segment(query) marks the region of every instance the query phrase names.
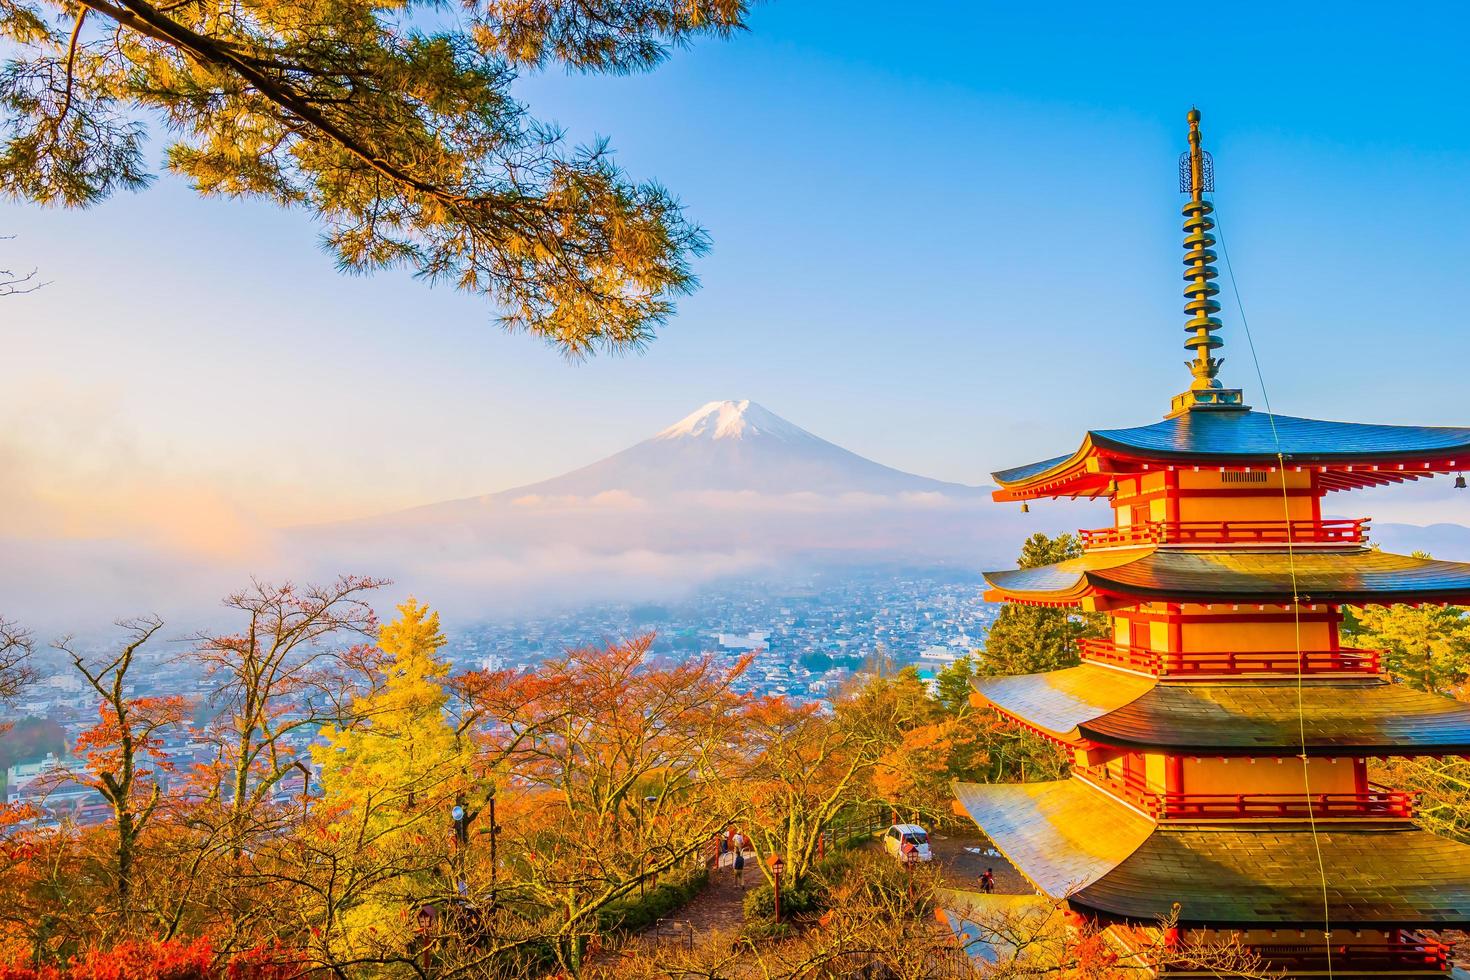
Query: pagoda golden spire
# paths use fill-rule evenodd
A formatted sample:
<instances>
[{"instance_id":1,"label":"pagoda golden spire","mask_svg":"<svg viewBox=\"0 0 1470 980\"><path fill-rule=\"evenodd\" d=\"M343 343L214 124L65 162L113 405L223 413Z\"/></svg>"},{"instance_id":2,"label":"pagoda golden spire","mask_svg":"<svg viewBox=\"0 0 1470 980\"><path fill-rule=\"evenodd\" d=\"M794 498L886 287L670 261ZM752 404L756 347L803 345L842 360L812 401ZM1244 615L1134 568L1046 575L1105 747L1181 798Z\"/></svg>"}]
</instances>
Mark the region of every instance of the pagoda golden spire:
<instances>
[{"instance_id":1,"label":"pagoda golden spire","mask_svg":"<svg viewBox=\"0 0 1470 980\"><path fill-rule=\"evenodd\" d=\"M1221 306L1213 297L1220 291L1214 282L1219 272L1212 264L1218 256L1211 248L1217 241L1210 233L1216 224L1209 216L1213 211L1213 205L1203 197L1205 190L1213 190L1213 172L1201 145L1200 111L1193 107L1189 113L1189 186L1190 200L1183 209L1185 238L1185 312L1193 317L1184 326L1191 335L1184 344L1195 356L1188 364L1194 377L1191 389L1211 389L1223 387L1217 376L1223 360L1212 355L1224 342L1213 332L1222 326L1216 316Z\"/></svg>"},{"instance_id":2,"label":"pagoda golden spire","mask_svg":"<svg viewBox=\"0 0 1470 980\"><path fill-rule=\"evenodd\" d=\"M1189 334L1184 346L1195 356L1186 364L1194 378L1189 390L1174 399L1172 414L1195 408L1242 408L1241 391L1224 388L1217 377L1224 360L1213 355L1224 344L1216 332L1223 324L1215 315L1222 309L1214 298L1220 290L1214 281L1219 275L1213 263L1218 258L1212 248L1217 241L1211 233L1216 224L1210 216L1215 207L1203 195L1214 190L1213 159L1202 148L1199 110L1192 107L1188 114L1189 130L1189 151L1180 159L1180 191L1191 195L1183 209L1184 219L1185 311L1190 317L1184 327Z\"/></svg>"}]
</instances>

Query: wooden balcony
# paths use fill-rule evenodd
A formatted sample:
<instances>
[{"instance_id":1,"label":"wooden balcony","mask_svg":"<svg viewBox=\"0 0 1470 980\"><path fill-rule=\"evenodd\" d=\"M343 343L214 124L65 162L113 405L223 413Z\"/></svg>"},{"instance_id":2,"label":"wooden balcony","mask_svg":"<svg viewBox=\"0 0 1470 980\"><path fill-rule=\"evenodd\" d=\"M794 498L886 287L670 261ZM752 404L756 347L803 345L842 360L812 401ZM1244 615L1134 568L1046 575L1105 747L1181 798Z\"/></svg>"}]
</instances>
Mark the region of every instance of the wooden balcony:
<instances>
[{"instance_id":1,"label":"wooden balcony","mask_svg":"<svg viewBox=\"0 0 1470 980\"><path fill-rule=\"evenodd\" d=\"M1414 811L1414 794L1374 786L1367 793L1261 794L1200 794L1176 793L1158 794L1157 814L1160 820L1269 819L1341 818L1350 817L1388 819L1410 819Z\"/></svg>"},{"instance_id":2,"label":"wooden balcony","mask_svg":"<svg viewBox=\"0 0 1470 980\"><path fill-rule=\"evenodd\" d=\"M1151 521L1124 526L1078 530L1084 550L1127 547L1158 546L1181 546L1282 547L1362 544L1367 538L1369 519L1265 521Z\"/></svg>"},{"instance_id":3,"label":"wooden balcony","mask_svg":"<svg viewBox=\"0 0 1470 980\"><path fill-rule=\"evenodd\" d=\"M1125 801L1157 820L1278 820L1348 818L1403 820L1412 818L1416 801L1413 793L1373 785L1366 793L1253 794L1160 793L1150 790L1139 778L1115 775L1100 767L1075 767L1074 778L1081 778Z\"/></svg>"},{"instance_id":4,"label":"wooden balcony","mask_svg":"<svg viewBox=\"0 0 1470 980\"><path fill-rule=\"evenodd\" d=\"M1314 675L1337 674L1376 675L1381 671L1382 650L1343 648L1333 651L1197 652L1161 652L1122 646L1105 639L1085 638L1078 641L1079 655L1086 660L1159 676L1184 677L1229 676L1256 674Z\"/></svg>"},{"instance_id":5,"label":"wooden balcony","mask_svg":"<svg viewBox=\"0 0 1470 980\"><path fill-rule=\"evenodd\" d=\"M1085 660L1155 675L1161 674L1161 658L1159 653L1151 650L1119 645L1109 640L1098 638L1082 638L1077 641L1079 655Z\"/></svg>"},{"instance_id":6,"label":"wooden balcony","mask_svg":"<svg viewBox=\"0 0 1470 980\"><path fill-rule=\"evenodd\" d=\"M1158 795L1150 791L1142 781L1131 777L1122 777L1111 774L1104 766L1074 767L1072 776L1102 789L1142 811L1155 819L1160 819L1160 800Z\"/></svg>"}]
</instances>

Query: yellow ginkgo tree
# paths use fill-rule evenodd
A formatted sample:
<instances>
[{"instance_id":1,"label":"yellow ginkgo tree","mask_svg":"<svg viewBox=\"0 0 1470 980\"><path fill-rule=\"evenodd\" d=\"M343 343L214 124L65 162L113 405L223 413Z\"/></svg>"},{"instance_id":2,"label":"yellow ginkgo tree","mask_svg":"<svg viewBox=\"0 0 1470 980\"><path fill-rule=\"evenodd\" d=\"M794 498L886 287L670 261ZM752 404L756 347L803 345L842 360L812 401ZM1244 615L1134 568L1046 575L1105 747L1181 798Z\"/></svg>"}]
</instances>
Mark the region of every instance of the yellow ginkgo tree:
<instances>
[{"instance_id":1,"label":"yellow ginkgo tree","mask_svg":"<svg viewBox=\"0 0 1470 980\"><path fill-rule=\"evenodd\" d=\"M381 666L382 683L354 707L355 724L344 728L329 726L322 731L327 743L312 750L321 770L321 786L328 801L349 806L359 817L370 812L374 822L399 824L429 815L446 822L447 803L461 787L455 785L469 754L447 716L449 664L437 656L445 642L437 612L411 598L398 607L399 618L381 628L379 645L388 658Z\"/></svg>"},{"instance_id":2,"label":"yellow ginkgo tree","mask_svg":"<svg viewBox=\"0 0 1470 980\"><path fill-rule=\"evenodd\" d=\"M399 948L413 908L450 899L459 892L453 810L470 780L471 749L457 732L450 716L449 664L437 655L445 643L437 613L412 598L398 607L399 617L380 629L379 644L384 654L381 683L354 705L354 724L323 729L324 744L312 748L320 770L323 859L336 875L347 874L355 900L330 909L330 931L323 941L365 956L381 945Z\"/></svg>"}]
</instances>

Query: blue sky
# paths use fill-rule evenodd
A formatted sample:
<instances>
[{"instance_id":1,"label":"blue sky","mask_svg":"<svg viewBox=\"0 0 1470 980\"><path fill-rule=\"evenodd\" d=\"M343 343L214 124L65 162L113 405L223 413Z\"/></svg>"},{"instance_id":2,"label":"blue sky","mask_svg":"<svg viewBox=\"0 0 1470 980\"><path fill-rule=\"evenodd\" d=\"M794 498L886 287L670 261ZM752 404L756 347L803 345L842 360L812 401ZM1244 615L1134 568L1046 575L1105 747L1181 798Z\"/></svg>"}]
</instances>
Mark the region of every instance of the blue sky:
<instances>
[{"instance_id":1,"label":"blue sky","mask_svg":"<svg viewBox=\"0 0 1470 980\"><path fill-rule=\"evenodd\" d=\"M716 243L697 268L705 284L645 354L569 364L535 340L501 333L484 303L392 273L364 279L337 276L307 217L248 202L202 201L174 178L82 213L0 206L0 267L39 266L48 288L5 304L7 459L30 475L0 498L29 494L73 509L168 482L277 522L347 516L529 483L626 446L712 399L749 397L816 433L890 465L958 482L1073 447L1085 427L1151 422L1185 383L1176 165L1190 105L1199 104L1218 177L1217 207L1277 411L1350 420L1466 424L1463 291L1470 222L1470 126L1462 40L1470 21L1461 6L1341 4L1309 11L1272 4L1216 5L1197 26L1182 5L774 3L757 7L745 37L696 45L648 76L609 78L538 74L518 83L536 115L562 123L577 140L605 134L632 175L656 178L676 192ZM1224 379L1262 404L1237 310L1227 302Z\"/></svg>"}]
</instances>

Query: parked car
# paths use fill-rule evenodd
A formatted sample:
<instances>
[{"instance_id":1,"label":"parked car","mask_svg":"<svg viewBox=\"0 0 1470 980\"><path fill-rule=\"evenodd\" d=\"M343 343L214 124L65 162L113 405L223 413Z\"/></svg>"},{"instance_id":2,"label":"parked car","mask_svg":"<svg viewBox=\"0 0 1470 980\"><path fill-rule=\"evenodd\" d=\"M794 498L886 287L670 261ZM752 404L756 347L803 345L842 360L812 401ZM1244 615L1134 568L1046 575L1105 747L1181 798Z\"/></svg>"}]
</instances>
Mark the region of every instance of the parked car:
<instances>
[{"instance_id":1,"label":"parked car","mask_svg":"<svg viewBox=\"0 0 1470 980\"><path fill-rule=\"evenodd\" d=\"M883 838L885 850L897 860L905 862L929 862L933 857L926 829L916 824L895 824L888 829Z\"/></svg>"}]
</instances>

